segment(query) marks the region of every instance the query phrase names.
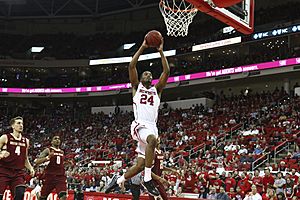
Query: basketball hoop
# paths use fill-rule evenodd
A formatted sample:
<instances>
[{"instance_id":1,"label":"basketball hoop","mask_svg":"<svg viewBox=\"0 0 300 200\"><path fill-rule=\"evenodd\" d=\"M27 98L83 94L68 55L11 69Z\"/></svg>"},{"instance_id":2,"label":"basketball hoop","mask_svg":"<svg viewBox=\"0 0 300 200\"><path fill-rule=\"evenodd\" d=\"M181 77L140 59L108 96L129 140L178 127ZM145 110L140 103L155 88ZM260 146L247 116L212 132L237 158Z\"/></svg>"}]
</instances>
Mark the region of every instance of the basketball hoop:
<instances>
[{"instance_id":1,"label":"basketball hoop","mask_svg":"<svg viewBox=\"0 0 300 200\"><path fill-rule=\"evenodd\" d=\"M188 32L188 28L189 26L192 22L194 17L197 13L198 10L195 8L193 4L191 4L184 0L161 0L159 6L161 12L164 18L165 23L167 28L167 35L176 37L179 36L183 36L181 37L187 36Z\"/></svg>"}]
</instances>

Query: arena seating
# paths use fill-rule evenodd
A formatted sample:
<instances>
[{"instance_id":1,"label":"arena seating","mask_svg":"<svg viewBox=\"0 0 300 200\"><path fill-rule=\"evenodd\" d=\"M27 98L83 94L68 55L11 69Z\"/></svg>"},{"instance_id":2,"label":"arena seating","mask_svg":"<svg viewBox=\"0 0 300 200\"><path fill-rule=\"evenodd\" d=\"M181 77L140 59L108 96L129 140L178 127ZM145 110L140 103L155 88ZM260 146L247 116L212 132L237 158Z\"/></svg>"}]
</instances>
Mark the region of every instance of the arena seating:
<instances>
[{"instance_id":1,"label":"arena seating","mask_svg":"<svg viewBox=\"0 0 300 200\"><path fill-rule=\"evenodd\" d=\"M206 191L210 190L212 186L216 187L218 192L220 186L226 186L225 180L228 175L221 174L220 178L223 182L216 181L216 169L222 169L228 171L250 171L255 160L266 155L273 155L275 148L287 141L295 147L288 156L280 159L283 163L279 166L272 164L265 165L273 167L273 171L282 171L286 172L285 180L292 169L300 171L299 152L300 100L298 96L288 96L283 89L277 89L272 92L251 93L247 95L228 96L220 95L216 97L216 104L210 109L205 108L201 105L195 105L185 110L180 109L174 110L167 107L161 111L158 124L163 148L166 153L165 165L181 169L181 176L179 180L171 174L165 174L165 178L171 183L170 194L175 195L174 188L176 181L181 180L180 189L184 192L198 193L202 187L207 187ZM129 130L133 117L133 113L123 113L106 115L102 114L89 114L86 107L80 107L76 109L80 116L76 116L74 108L63 105L58 107L40 108L35 108L18 105L11 108L13 115L19 114L25 117L25 134L31 139L32 147L30 151L31 160L35 158L42 149L49 145L50 138L56 133L63 138L63 147L68 155L68 159L73 161L73 166L69 166L67 172L68 176L69 188L80 187L87 191L94 190L103 191L104 186L108 183L113 174L120 170L113 165L114 160L122 160L124 168L131 166L133 161L135 145L130 136ZM5 132L9 131L6 125L10 116L1 109L1 118L0 129ZM112 161L107 165L90 165L91 160L106 161ZM247 181L251 181L251 173L247 173ZM237 172L235 180L242 180Z\"/></svg>"}]
</instances>

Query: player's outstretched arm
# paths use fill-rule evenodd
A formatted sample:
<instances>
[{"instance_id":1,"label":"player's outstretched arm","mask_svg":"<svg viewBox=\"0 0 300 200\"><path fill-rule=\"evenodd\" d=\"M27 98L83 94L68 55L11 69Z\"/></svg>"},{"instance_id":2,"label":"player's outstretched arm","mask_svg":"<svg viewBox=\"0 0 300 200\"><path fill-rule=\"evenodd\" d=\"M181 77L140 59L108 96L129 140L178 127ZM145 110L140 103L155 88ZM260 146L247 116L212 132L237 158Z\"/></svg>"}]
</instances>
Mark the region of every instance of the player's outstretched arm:
<instances>
[{"instance_id":1,"label":"player's outstretched arm","mask_svg":"<svg viewBox=\"0 0 300 200\"><path fill-rule=\"evenodd\" d=\"M162 39L162 42L159 48L158 49L159 52L161 56L162 65L163 67L163 71L159 79L159 81L155 86L159 94L160 95L161 95L163 88L166 86L167 82L170 72L170 70L168 62L163 52L163 45L164 43Z\"/></svg>"},{"instance_id":2,"label":"player's outstretched arm","mask_svg":"<svg viewBox=\"0 0 300 200\"><path fill-rule=\"evenodd\" d=\"M152 171L151 175L152 179L156 181L158 181L167 186L169 186L169 185L168 181L163 178L158 176L154 173Z\"/></svg>"},{"instance_id":3,"label":"player's outstretched arm","mask_svg":"<svg viewBox=\"0 0 300 200\"><path fill-rule=\"evenodd\" d=\"M179 177L180 175L180 173L175 169L164 166L163 167L163 171L168 171L174 174L177 174L175 175Z\"/></svg>"},{"instance_id":4,"label":"player's outstretched arm","mask_svg":"<svg viewBox=\"0 0 300 200\"><path fill-rule=\"evenodd\" d=\"M131 61L129 65L129 77L132 87L136 89L139 83L137 70L136 67L138 60L140 56L147 47L148 49L148 44L147 46L145 39L143 43L141 46L137 52L136 52Z\"/></svg>"},{"instance_id":5,"label":"player's outstretched arm","mask_svg":"<svg viewBox=\"0 0 300 200\"><path fill-rule=\"evenodd\" d=\"M35 173L35 171L31 164L30 163L28 157L29 142L28 138L26 141L27 142L26 157L25 162L25 166L30 172L31 177L34 177Z\"/></svg>"},{"instance_id":6,"label":"player's outstretched arm","mask_svg":"<svg viewBox=\"0 0 300 200\"><path fill-rule=\"evenodd\" d=\"M50 160L50 155L49 157L50 152L49 148L47 148L43 150L40 154L38 158L34 161L35 163L35 165L39 166L41 164Z\"/></svg>"},{"instance_id":7,"label":"player's outstretched arm","mask_svg":"<svg viewBox=\"0 0 300 200\"><path fill-rule=\"evenodd\" d=\"M7 141L7 135L2 135L0 138L0 159L5 158L9 156L9 152L5 151L7 150L2 148L6 145Z\"/></svg>"}]
</instances>

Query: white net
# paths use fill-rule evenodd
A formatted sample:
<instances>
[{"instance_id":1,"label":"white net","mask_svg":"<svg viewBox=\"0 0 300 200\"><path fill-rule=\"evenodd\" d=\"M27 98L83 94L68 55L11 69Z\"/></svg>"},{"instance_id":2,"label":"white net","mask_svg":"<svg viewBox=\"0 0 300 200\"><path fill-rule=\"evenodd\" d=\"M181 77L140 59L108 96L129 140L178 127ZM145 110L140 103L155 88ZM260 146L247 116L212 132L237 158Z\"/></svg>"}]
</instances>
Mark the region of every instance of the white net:
<instances>
[{"instance_id":1,"label":"white net","mask_svg":"<svg viewBox=\"0 0 300 200\"><path fill-rule=\"evenodd\" d=\"M167 35L176 37L179 36L183 36L181 37L187 36L188 32L189 25L192 23L194 17L197 13L198 10L191 4L187 2L184 0L161 0L160 5L159 3L160 10L164 18L165 23L167 28Z\"/></svg>"}]
</instances>

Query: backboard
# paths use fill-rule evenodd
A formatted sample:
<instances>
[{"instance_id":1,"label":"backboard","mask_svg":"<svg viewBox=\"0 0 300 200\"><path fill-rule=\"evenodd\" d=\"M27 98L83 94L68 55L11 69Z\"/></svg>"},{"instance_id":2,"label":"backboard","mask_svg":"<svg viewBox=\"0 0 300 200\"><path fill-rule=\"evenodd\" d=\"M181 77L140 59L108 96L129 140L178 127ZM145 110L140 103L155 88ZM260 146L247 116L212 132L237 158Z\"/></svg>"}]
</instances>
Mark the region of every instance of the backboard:
<instances>
[{"instance_id":1,"label":"backboard","mask_svg":"<svg viewBox=\"0 0 300 200\"><path fill-rule=\"evenodd\" d=\"M230 7L226 8L220 8L218 7L214 4L214 0L185 0L188 2L192 4L200 11L212 16L213 17L219 20L236 29L236 30L245 34L250 34L253 32L254 24L254 0L244 0L240 3Z\"/></svg>"}]
</instances>

